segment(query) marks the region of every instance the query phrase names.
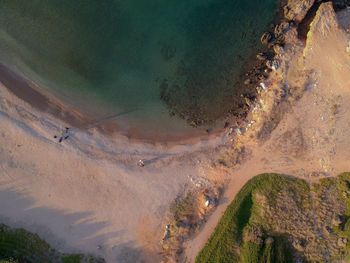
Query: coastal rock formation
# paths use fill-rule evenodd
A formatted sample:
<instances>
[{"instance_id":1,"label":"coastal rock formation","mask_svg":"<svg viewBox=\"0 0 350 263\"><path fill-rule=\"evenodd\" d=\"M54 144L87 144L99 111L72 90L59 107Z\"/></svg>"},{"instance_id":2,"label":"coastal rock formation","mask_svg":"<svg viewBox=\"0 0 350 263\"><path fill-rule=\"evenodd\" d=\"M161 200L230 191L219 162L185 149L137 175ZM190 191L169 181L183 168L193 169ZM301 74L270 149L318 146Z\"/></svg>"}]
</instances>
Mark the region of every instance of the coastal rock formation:
<instances>
[{"instance_id":1,"label":"coastal rock formation","mask_svg":"<svg viewBox=\"0 0 350 263\"><path fill-rule=\"evenodd\" d=\"M305 50L312 50L313 46L318 46L316 41L321 40L328 36L332 32L334 33L339 30L339 25L337 20L336 15L331 2L329 2L321 5L318 10L315 17L310 26L310 30L307 36L307 46Z\"/></svg>"},{"instance_id":2,"label":"coastal rock formation","mask_svg":"<svg viewBox=\"0 0 350 263\"><path fill-rule=\"evenodd\" d=\"M306 0L302 1L298 0L288 0L288 2L286 6L284 6L284 16L289 20L299 22L304 18L308 11L311 7L314 4L315 0Z\"/></svg>"}]
</instances>

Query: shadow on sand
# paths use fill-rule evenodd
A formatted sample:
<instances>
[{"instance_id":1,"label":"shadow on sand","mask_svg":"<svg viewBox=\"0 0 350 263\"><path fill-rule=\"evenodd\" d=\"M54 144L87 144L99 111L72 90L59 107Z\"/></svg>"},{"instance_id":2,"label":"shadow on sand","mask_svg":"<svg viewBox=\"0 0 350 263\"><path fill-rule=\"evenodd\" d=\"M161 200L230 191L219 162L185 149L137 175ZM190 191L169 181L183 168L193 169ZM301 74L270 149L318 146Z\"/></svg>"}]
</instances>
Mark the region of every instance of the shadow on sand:
<instances>
[{"instance_id":1,"label":"shadow on sand","mask_svg":"<svg viewBox=\"0 0 350 263\"><path fill-rule=\"evenodd\" d=\"M63 210L58 210L43 206L38 206L33 199L25 197L22 193L18 193L15 189L8 188L0 190L0 223L3 223L13 228L23 228L28 231L38 234L40 238L46 241L53 248L66 253L82 253L89 254L103 258L108 262L122 262L126 263L133 262L145 262L140 258L142 253L145 252L142 248L136 246L134 242L123 243L118 240L123 236L124 231L111 232L100 234L103 229L108 226L108 222L93 222L94 214L90 212L71 213ZM110 246L111 240L115 240L115 245ZM2 189L5 185L0 185Z\"/></svg>"}]
</instances>

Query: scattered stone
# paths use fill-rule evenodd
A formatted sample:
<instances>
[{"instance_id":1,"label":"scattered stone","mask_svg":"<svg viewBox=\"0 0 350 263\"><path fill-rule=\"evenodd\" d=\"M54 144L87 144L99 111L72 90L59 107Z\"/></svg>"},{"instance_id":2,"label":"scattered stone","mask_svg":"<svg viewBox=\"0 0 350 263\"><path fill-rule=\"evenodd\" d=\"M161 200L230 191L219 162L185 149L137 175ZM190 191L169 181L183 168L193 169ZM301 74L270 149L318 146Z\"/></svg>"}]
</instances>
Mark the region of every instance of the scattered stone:
<instances>
[{"instance_id":1,"label":"scattered stone","mask_svg":"<svg viewBox=\"0 0 350 263\"><path fill-rule=\"evenodd\" d=\"M332 225L337 226L339 226L342 222L342 218L338 215L336 215L332 220Z\"/></svg>"},{"instance_id":2,"label":"scattered stone","mask_svg":"<svg viewBox=\"0 0 350 263\"><path fill-rule=\"evenodd\" d=\"M267 61L266 64L267 67L273 70L277 70L280 66L280 62L277 60L273 60L271 61Z\"/></svg>"},{"instance_id":3,"label":"scattered stone","mask_svg":"<svg viewBox=\"0 0 350 263\"><path fill-rule=\"evenodd\" d=\"M346 247L347 243L347 239L344 237L342 237L338 239L337 243L339 247Z\"/></svg>"},{"instance_id":4,"label":"scattered stone","mask_svg":"<svg viewBox=\"0 0 350 263\"><path fill-rule=\"evenodd\" d=\"M314 4L315 0L302 0L304 1L296 0L288 0L288 2L286 6L284 6L284 16L289 20L299 22L304 18L308 11L311 7Z\"/></svg>"}]
</instances>

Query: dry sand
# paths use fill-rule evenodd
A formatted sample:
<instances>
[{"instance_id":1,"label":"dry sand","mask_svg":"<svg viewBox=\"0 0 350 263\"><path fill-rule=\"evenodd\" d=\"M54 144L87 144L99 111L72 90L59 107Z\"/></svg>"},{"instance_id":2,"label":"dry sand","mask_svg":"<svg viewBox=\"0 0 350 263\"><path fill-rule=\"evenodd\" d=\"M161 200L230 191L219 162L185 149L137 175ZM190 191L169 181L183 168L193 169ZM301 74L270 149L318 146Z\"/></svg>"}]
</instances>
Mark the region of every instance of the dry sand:
<instances>
[{"instance_id":1,"label":"dry sand","mask_svg":"<svg viewBox=\"0 0 350 263\"><path fill-rule=\"evenodd\" d=\"M227 143L229 138L220 136L170 146L165 144L132 143L124 138L106 136L96 129L73 128L69 139L60 144L52 138L54 134L59 135L66 125L63 121L53 117L53 111L34 108L8 91L4 86L0 86L0 197L1 221L15 227L20 226L37 233L55 247L66 252L75 251L87 252L102 256L109 262L159 262L158 248L163 231L163 219L171 201L183 191L185 184L191 184L188 176L206 176L211 164L215 159L215 147ZM234 143L244 145L251 151L246 161L234 168L225 171L231 178L220 204L199 233L185 244L187 261L192 262L209 237L229 202L248 180L259 173L274 172L296 176L312 180L311 174L335 175L350 170L350 150L350 106L347 102L350 98L350 55L346 51L349 37L343 28L339 28L330 4L323 4L319 12L323 12L323 16L316 16L306 44L295 40L285 47L286 52L280 56L281 66L270 78L271 85L262 96L262 109L252 115L258 122ZM249 137L264 124L264 113L276 108L274 86L279 89L281 85L288 85L293 91L306 87L299 100L291 100L277 108L282 110L278 114L281 120L271 134L258 140ZM140 169L135 166L139 158L146 159L146 166ZM344 22L350 15L345 10L341 15ZM291 29L291 35L297 31Z\"/></svg>"},{"instance_id":2,"label":"dry sand","mask_svg":"<svg viewBox=\"0 0 350 263\"><path fill-rule=\"evenodd\" d=\"M203 150L222 143L222 136L212 136L209 141L196 139L193 143L178 143L172 146L162 143L151 144L129 141L121 136L106 135L96 128L85 129L77 112L72 111L68 119L76 118L77 127L70 128L70 137L61 143L52 137L56 134L59 138L66 125L62 120L66 109L52 98L46 103L36 104L38 97L28 97L26 101L33 99L34 107L17 97L4 86L0 85L0 221L14 227L23 227L30 231L37 233L54 247L66 252L79 252L91 253L102 256L109 262L138 262L144 259L148 262L159 262L159 242L163 234L164 226L162 221L171 201L191 182L188 176L201 176L205 162L200 163ZM145 159L145 167L139 169L136 165L139 159ZM56 116L56 108L63 116ZM16 79L16 85L20 76L11 75ZM197 152L195 157L192 152Z\"/></svg>"}]
</instances>

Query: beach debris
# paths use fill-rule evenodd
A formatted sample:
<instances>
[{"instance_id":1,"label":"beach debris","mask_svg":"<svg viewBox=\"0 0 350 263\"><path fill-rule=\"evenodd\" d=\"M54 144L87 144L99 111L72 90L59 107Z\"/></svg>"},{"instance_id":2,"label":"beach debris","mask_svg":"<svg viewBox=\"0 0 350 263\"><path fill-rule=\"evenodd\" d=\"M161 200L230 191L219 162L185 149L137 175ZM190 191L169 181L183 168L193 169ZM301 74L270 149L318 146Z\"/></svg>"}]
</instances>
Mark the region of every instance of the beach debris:
<instances>
[{"instance_id":1,"label":"beach debris","mask_svg":"<svg viewBox=\"0 0 350 263\"><path fill-rule=\"evenodd\" d=\"M138 167L144 167L144 162L141 158L137 164Z\"/></svg>"},{"instance_id":2,"label":"beach debris","mask_svg":"<svg viewBox=\"0 0 350 263\"><path fill-rule=\"evenodd\" d=\"M166 225L166 229L169 230L170 230L170 225L168 225L170 224Z\"/></svg>"},{"instance_id":3,"label":"beach debris","mask_svg":"<svg viewBox=\"0 0 350 263\"><path fill-rule=\"evenodd\" d=\"M208 200L205 202L205 206L208 207L209 207L210 203L210 200Z\"/></svg>"}]
</instances>

